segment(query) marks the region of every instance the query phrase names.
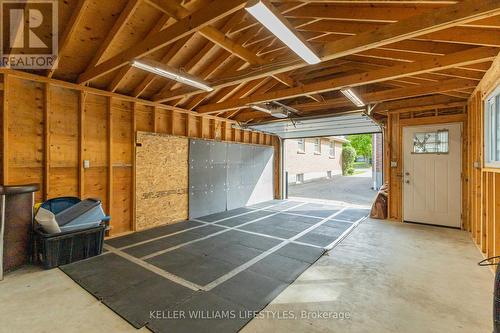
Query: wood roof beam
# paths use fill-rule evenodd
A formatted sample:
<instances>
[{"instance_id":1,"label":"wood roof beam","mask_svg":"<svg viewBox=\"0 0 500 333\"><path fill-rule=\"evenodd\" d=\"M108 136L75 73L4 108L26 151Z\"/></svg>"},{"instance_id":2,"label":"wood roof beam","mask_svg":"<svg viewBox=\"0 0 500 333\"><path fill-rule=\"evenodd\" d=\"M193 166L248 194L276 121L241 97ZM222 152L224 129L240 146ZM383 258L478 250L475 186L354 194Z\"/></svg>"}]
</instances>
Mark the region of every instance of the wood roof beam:
<instances>
[{"instance_id":1,"label":"wood roof beam","mask_svg":"<svg viewBox=\"0 0 500 333\"><path fill-rule=\"evenodd\" d=\"M230 15L243 8L246 2L245 0L226 0L224 1L213 1L210 6L210 10L200 9L163 30L127 49L89 70L81 74L78 79L78 83L82 84L107 74L126 65L132 60L140 58L177 41L217 21L226 16Z\"/></svg>"},{"instance_id":2,"label":"wood roof beam","mask_svg":"<svg viewBox=\"0 0 500 333\"><path fill-rule=\"evenodd\" d=\"M380 113L384 113L388 111L395 110L414 111L418 111L427 109L431 109L451 107L459 105L464 105L467 101L464 99L459 99L455 97L446 96L440 95L432 95L434 96L429 96L405 99L403 100L390 101L381 103L376 106L373 110L373 112Z\"/></svg>"},{"instance_id":3,"label":"wood roof beam","mask_svg":"<svg viewBox=\"0 0 500 333\"><path fill-rule=\"evenodd\" d=\"M428 5L424 6L398 6L382 4L358 5L357 1L353 6L348 6L329 3L321 3L323 4L314 3L300 9L291 11L285 14L286 17L293 18L311 18L331 20L349 21L376 22L390 23L395 22L428 12L431 10L442 8L442 4L437 6ZM500 17L493 17L477 21L466 23L465 26L469 26L487 28L500 28Z\"/></svg>"},{"instance_id":4,"label":"wood roof beam","mask_svg":"<svg viewBox=\"0 0 500 333\"><path fill-rule=\"evenodd\" d=\"M415 16L395 23L388 24L382 27L326 44L323 48L321 54L322 61L332 60L374 48L430 33L468 22L500 14L500 3L496 0L486 0L482 1L466 0L457 5L448 6L441 9L435 10L428 14ZM240 72L237 80L233 78L233 74L221 79L216 85L230 85L245 81L298 69L307 66L301 61L288 59L285 65L281 64L264 69L250 68ZM157 97L156 101L163 101L183 95L193 93L191 88L182 89Z\"/></svg>"},{"instance_id":5,"label":"wood roof beam","mask_svg":"<svg viewBox=\"0 0 500 333\"><path fill-rule=\"evenodd\" d=\"M490 46L500 46L498 31L485 29L458 27L445 28L441 31L432 31L412 38L419 40L426 41L451 42L464 44ZM364 33L377 28L381 29L393 24L379 23L372 23L348 22L325 20L314 22L308 25L304 25L299 28L303 33L307 32L314 33L326 33L331 34L313 38L318 41L322 41L330 39L337 39L343 36L352 36Z\"/></svg>"},{"instance_id":6,"label":"wood roof beam","mask_svg":"<svg viewBox=\"0 0 500 333\"><path fill-rule=\"evenodd\" d=\"M61 56L66 50L70 41L84 14L86 10L90 3L90 0L79 0L76 6L73 10L72 14L60 39L58 45L59 50L58 51L57 57L54 62L53 67L47 71L47 77L51 78L57 68Z\"/></svg>"},{"instance_id":7,"label":"wood roof beam","mask_svg":"<svg viewBox=\"0 0 500 333\"><path fill-rule=\"evenodd\" d=\"M316 82L297 87L285 89L265 94L257 95L237 100L231 100L220 103L202 106L198 108L198 112L203 113L210 113L233 109L245 105L270 101L292 98L309 94L337 90L348 86L352 87L391 80L407 76L416 75L474 63L482 62L486 60L493 60L499 52L496 48L487 48L482 47L451 54L444 57L434 57L428 60L379 69L363 73Z\"/></svg>"},{"instance_id":8,"label":"wood roof beam","mask_svg":"<svg viewBox=\"0 0 500 333\"><path fill-rule=\"evenodd\" d=\"M359 94L361 99L367 104L371 104L400 99L428 95L456 90L458 89L475 87L476 83L474 81L458 79L452 79L425 85L391 89L368 93L363 93ZM345 98L341 97L327 100L322 103L309 103L292 105L292 107L302 112L307 112L325 109L352 106L351 102Z\"/></svg>"},{"instance_id":9,"label":"wood roof beam","mask_svg":"<svg viewBox=\"0 0 500 333\"><path fill-rule=\"evenodd\" d=\"M113 42L116 37L122 30L125 26L128 21L138 7L142 0L129 0L125 8L121 11L120 15L110 31L108 33L106 37L95 54L93 58L87 68L88 70L96 66L101 60L103 56Z\"/></svg>"},{"instance_id":10,"label":"wood roof beam","mask_svg":"<svg viewBox=\"0 0 500 333\"><path fill-rule=\"evenodd\" d=\"M119 69L117 74L112 81L108 86L109 91L115 92L123 81L132 70L132 66L129 64ZM162 30L169 21L171 17L167 15L163 15L145 37L148 38L152 36ZM184 40L176 41L176 45L172 46L174 47ZM183 39L187 40L188 36ZM167 53L171 51L169 50Z\"/></svg>"}]
</instances>

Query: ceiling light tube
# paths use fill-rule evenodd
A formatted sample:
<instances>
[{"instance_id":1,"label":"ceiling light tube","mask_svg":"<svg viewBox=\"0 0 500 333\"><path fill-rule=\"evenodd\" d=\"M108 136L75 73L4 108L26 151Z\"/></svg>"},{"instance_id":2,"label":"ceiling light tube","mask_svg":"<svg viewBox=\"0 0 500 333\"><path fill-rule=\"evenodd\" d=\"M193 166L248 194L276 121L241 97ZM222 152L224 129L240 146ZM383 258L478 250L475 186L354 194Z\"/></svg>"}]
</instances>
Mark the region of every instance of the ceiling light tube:
<instances>
[{"instance_id":1,"label":"ceiling light tube","mask_svg":"<svg viewBox=\"0 0 500 333\"><path fill-rule=\"evenodd\" d=\"M246 10L258 20L263 25L301 58L309 64L317 64L322 60L315 54L307 44L307 42L294 33L291 25L276 9L273 5L266 0L252 0L247 3Z\"/></svg>"},{"instance_id":2,"label":"ceiling light tube","mask_svg":"<svg viewBox=\"0 0 500 333\"><path fill-rule=\"evenodd\" d=\"M180 72L180 71L169 67L159 62L151 60L143 59L145 60L135 60L132 62L132 66L154 74L177 81L177 82L192 86L209 92L215 90L205 82L187 73Z\"/></svg>"},{"instance_id":3,"label":"ceiling light tube","mask_svg":"<svg viewBox=\"0 0 500 333\"><path fill-rule=\"evenodd\" d=\"M365 104L355 93L351 88L343 88L345 89L341 89L341 92L353 103L358 107L362 107L366 105Z\"/></svg>"}]
</instances>

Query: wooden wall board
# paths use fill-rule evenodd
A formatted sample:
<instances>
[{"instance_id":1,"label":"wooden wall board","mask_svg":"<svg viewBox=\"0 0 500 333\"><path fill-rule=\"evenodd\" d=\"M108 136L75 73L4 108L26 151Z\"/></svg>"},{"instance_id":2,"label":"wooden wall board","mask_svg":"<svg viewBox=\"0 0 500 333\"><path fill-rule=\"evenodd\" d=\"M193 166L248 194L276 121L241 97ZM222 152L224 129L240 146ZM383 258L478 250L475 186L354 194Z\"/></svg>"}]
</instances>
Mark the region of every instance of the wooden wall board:
<instances>
[{"instance_id":1,"label":"wooden wall board","mask_svg":"<svg viewBox=\"0 0 500 333\"><path fill-rule=\"evenodd\" d=\"M233 121L224 121L211 117L189 114L189 126L186 112L167 109L128 98L120 98L117 94L95 93L95 89L63 84L56 80L32 80L30 74L12 75L1 74L4 90L0 90L2 118L7 120L1 131L6 140L2 144L2 152L8 157L2 165L2 176L7 175L6 184L38 183L47 185L46 197L68 196L93 197L102 200L105 211L112 214L111 235L132 231L135 227L134 179L135 153L135 134L137 130L150 132L156 130L165 134L177 133L181 136L201 137L201 124L206 124L203 135L208 138L221 138L224 125L231 134ZM45 190L43 185L36 197L37 202L42 201ZM83 168L83 160L90 160L90 168ZM179 220L184 214L179 209L176 214ZM231 141L233 136L226 138Z\"/></svg>"},{"instance_id":2,"label":"wooden wall board","mask_svg":"<svg viewBox=\"0 0 500 333\"><path fill-rule=\"evenodd\" d=\"M149 106L136 103L136 112L135 110L136 118L136 126L138 131L154 132L154 118L155 116L154 111L154 107Z\"/></svg>"},{"instance_id":3,"label":"wooden wall board","mask_svg":"<svg viewBox=\"0 0 500 333\"><path fill-rule=\"evenodd\" d=\"M44 115L43 110L44 96L44 89L43 84L13 78L9 78L9 83L8 98L11 102L7 111L8 140L4 144L8 146L8 153L5 157L8 165L8 184L37 182L42 186L41 191L36 193L36 200L42 200L44 190L43 187L43 179L44 143L43 139L44 127Z\"/></svg>"},{"instance_id":4,"label":"wooden wall board","mask_svg":"<svg viewBox=\"0 0 500 333\"><path fill-rule=\"evenodd\" d=\"M168 135L138 132L136 141L142 145L137 147L136 158L136 229L140 230L188 219L188 159L189 139L184 137L177 137Z\"/></svg>"},{"instance_id":5,"label":"wooden wall board","mask_svg":"<svg viewBox=\"0 0 500 333\"><path fill-rule=\"evenodd\" d=\"M79 130L79 110L78 103L79 95L77 92L57 87L50 87L51 94L58 97L50 99L49 125L49 149L49 163L48 178L49 190L47 194L48 198L58 197L64 195L78 196L78 176L77 178L79 163L79 140L78 136Z\"/></svg>"},{"instance_id":6,"label":"wooden wall board","mask_svg":"<svg viewBox=\"0 0 500 333\"><path fill-rule=\"evenodd\" d=\"M435 116L436 112L429 113L427 117L416 117L412 116L401 119L401 113L389 113L384 131L384 166L384 181L389 184L388 211L388 219L395 221L403 221L403 190L402 186L403 170L402 131L405 126L410 126L459 122L466 122L466 116L463 109L455 109L456 114L448 114ZM465 207L465 200L462 200L462 210L464 213ZM396 167L391 167L391 161L396 162ZM462 177L462 188L467 180ZM464 192L463 197L467 196ZM464 146L467 143L463 141Z\"/></svg>"}]
</instances>

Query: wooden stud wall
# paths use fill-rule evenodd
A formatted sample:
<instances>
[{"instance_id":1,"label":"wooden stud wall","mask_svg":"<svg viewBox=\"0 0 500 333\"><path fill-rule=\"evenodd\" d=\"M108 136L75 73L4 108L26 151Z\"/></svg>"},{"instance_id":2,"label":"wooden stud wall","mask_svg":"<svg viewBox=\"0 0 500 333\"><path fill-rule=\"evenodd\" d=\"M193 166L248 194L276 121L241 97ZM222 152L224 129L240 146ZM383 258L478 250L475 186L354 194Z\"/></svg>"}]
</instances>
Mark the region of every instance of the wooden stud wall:
<instances>
[{"instance_id":1,"label":"wooden stud wall","mask_svg":"<svg viewBox=\"0 0 500 333\"><path fill-rule=\"evenodd\" d=\"M36 194L36 202L59 196L95 197L102 200L104 208L112 217L112 235L134 230L135 199L134 180L136 131L154 132L183 136L269 145L273 145L273 137L267 134L259 134L232 128L232 123L225 120L170 109L141 102L117 95L101 94L91 89L62 86L49 80L38 81L12 75L1 75L0 106L2 110L2 154L1 180L6 184L41 183L41 191ZM90 168L83 169L83 160L90 160Z\"/></svg>"},{"instance_id":2,"label":"wooden stud wall","mask_svg":"<svg viewBox=\"0 0 500 333\"><path fill-rule=\"evenodd\" d=\"M384 158L385 163L384 174L385 179L390 185L388 215L391 220L402 221L402 197L401 188L402 166L401 135L403 126L455 122L463 122L462 187L462 221L463 229L469 231L473 239L483 253L485 257L500 256L500 168L489 168L484 166L484 103L489 94L500 84L500 57L499 55L469 100L466 112L459 109L444 112L441 114L439 110L428 112L389 112L384 132L385 153ZM390 168L390 161L397 161L398 167Z\"/></svg>"},{"instance_id":3,"label":"wooden stud wall","mask_svg":"<svg viewBox=\"0 0 500 333\"><path fill-rule=\"evenodd\" d=\"M386 125L384 129L384 180L389 184L388 211L388 220L403 221L403 190L402 186L403 174L403 156L402 145L403 147L402 137L403 127L431 124L465 122L466 116L463 108L457 108L452 110L434 110L430 113L422 112L403 112L405 113L396 112L388 114ZM396 162L397 167L391 167L391 161ZM463 178L462 182L464 187L465 181ZM463 155L462 159L467 158ZM464 200L463 205L466 205Z\"/></svg>"},{"instance_id":4,"label":"wooden stud wall","mask_svg":"<svg viewBox=\"0 0 500 333\"><path fill-rule=\"evenodd\" d=\"M484 130L483 126L484 116L484 102L489 93L497 85L486 87L481 86L482 90L478 89L469 101L468 107L469 111L468 118L468 124L469 134L467 142L467 148L469 155L467 159L468 165L466 172L467 181L466 204L467 209L465 229L470 232L473 239L480 249L485 257L500 256L500 169L490 168L485 167L484 162Z\"/></svg>"}]
</instances>

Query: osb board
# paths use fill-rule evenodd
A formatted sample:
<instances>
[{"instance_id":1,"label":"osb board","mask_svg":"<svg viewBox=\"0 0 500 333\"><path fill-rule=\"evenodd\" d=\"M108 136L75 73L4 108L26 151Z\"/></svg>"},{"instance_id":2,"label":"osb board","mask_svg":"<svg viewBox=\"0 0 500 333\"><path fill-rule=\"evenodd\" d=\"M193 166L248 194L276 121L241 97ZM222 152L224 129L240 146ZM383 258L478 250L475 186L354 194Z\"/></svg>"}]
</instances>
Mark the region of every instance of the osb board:
<instances>
[{"instance_id":1,"label":"osb board","mask_svg":"<svg viewBox=\"0 0 500 333\"><path fill-rule=\"evenodd\" d=\"M137 141L141 146L136 147L136 230L141 230L188 219L188 155L189 139L153 133L137 132Z\"/></svg>"}]
</instances>

